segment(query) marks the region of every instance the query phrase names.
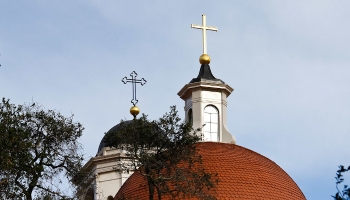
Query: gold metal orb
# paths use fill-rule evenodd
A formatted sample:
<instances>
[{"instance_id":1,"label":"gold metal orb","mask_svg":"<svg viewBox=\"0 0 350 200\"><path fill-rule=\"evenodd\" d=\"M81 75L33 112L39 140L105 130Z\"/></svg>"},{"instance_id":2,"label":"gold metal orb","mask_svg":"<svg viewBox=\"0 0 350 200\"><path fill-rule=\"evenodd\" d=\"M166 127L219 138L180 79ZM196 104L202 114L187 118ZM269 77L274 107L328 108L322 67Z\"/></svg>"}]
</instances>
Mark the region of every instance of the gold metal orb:
<instances>
[{"instance_id":1,"label":"gold metal orb","mask_svg":"<svg viewBox=\"0 0 350 200\"><path fill-rule=\"evenodd\" d=\"M209 64L210 62L210 58L208 54L202 54L199 59L201 65L202 64Z\"/></svg>"},{"instance_id":2,"label":"gold metal orb","mask_svg":"<svg viewBox=\"0 0 350 200\"><path fill-rule=\"evenodd\" d=\"M130 108L130 112L134 117L135 119L138 114L139 114L140 110L137 106L134 106Z\"/></svg>"}]
</instances>

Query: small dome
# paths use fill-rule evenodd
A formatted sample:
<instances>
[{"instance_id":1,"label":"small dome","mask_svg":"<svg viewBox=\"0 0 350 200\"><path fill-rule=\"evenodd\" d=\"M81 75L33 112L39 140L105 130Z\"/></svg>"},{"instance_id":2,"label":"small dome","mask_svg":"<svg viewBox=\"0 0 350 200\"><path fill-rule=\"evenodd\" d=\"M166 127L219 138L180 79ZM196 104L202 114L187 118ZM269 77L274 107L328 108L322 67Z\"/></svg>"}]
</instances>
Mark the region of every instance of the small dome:
<instances>
[{"instance_id":1,"label":"small dome","mask_svg":"<svg viewBox=\"0 0 350 200\"><path fill-rule=\"evenodd\" d=\"M216 81L222 83L226 83L221 80L214 77L211 71L209 64L202 64L198 75L197 78L193 78L190 82L191 83L199 82L208 80L211 81Z\"/></svg>"},{"instance_id":2,"label":"small dome","mask_svg":"<svg viewBox=\"0 0 350 200\"><path fill-rule=\"evenodd\" d=\"M107 147L111 144L107 141L108 135L109 135L116 132L120 129L121 125L121 123L118 124L113 127L106 133L105 134L100 143L98 149L97 154L105 147ZM125 124L129 124L133 123L133 120L128 120L123 122Z\"/></svg>"},{"instance_id":3,"label":"small dome","mask_svg":"<svg viewBox=\"0 0 350 200\"><path fill-rule=\"evenodd\" d=\"M218 199L230 199L241 200L258 199L281 200L305 200L306 198L298 186L286 172L274 162L267 158L255 152L241 146L233 144L210 142L201 142L196 144L200 155L201 155L204 167L209 173L218 173L219 181L215 188L209 189L209 193L213 195ZM135 172L124 184L113 199L124 197L134 199L148 199L148 187L143 176ZM165 195L162 199L172 199Z\"/></svg>"}]
</instances>

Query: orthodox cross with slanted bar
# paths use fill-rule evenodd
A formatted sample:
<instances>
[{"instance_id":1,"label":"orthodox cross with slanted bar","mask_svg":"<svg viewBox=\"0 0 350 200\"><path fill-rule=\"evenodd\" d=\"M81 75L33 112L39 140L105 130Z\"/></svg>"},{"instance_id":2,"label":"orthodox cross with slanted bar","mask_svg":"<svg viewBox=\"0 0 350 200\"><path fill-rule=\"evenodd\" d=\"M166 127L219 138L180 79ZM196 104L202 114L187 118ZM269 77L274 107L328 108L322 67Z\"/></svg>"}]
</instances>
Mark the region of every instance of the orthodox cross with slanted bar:
<instances>
[{"instance_id":1,"label":"orthodox cross with slanted bar","mask_svg":"<svg viewBox=\"0 0 350 200\"><path fill-rule=\"evenodd\" d=\"M216 27L206 26L206 15L202 15L202 25L197 25L191 24L191 28L202 29L202 33L203 47L203 54L207 54L207 47L206 34L206 30L218 31L218 28Z\"/></svg>"},{"instance_id":2,"label":"orthodox cross with slanted bar","mask_svg":"<svg viewBox=\"0 0 350 200\"><path fill-rule=\"evenodd\" d=\"M136 97L136 83L140 83L142 87L147 82L144 78L140 79L136 79L137 75L138 74L134 71L129 75L133 78L129 79L125 76L122 80L123 83L125 84L129 82L132 83L133 93L133 100L132 98L131 103L135 106L138 102L137 98Z\"/></svg>"}]
</instances>

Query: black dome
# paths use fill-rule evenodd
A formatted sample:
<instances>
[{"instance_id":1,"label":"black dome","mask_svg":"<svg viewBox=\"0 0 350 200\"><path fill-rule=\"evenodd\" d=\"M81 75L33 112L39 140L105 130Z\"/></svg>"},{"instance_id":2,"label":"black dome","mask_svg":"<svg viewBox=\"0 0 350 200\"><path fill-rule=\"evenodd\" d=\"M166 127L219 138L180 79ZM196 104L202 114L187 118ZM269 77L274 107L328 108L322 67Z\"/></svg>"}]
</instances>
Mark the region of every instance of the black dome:
<instances>
[{"instance_id":1,"label":"black dome","mask_svg":"<svg viewBox=\"0 0 350 200\"><path fill-rule=\"evenodd\" d=\"M129 124L133 123L134 120L129 120L125 121L116 125L113 127L106 133L105 134L100 143L98 148L97 155L104 147L108 147L108 140L107 142L108 135L109 135L118 131L119 130L122 123L125 124Z\"/></svg>"},{"instance_id":2,"label":"black dome","mask_svg":"<svg viewBox=\"0 0 350 200\"><path fill-rule=\"evenodd\" d=\"M198 75L197 78L193 78L190 82L191 83L200 82L204 80L217 81L224 83L221 79L218 79L214 77L211 71L209 64L202 64Z\"/></svg>"}]
</instances>

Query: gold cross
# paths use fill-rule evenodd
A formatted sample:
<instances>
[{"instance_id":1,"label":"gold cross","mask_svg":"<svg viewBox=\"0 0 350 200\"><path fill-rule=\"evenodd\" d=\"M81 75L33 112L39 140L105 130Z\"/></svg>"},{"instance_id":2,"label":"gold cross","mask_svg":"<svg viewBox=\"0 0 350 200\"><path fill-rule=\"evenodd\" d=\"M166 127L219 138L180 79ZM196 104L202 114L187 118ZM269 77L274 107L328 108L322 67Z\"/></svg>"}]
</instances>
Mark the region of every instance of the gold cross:
<instances>
[{"instance_id":1,"label":"gold cross","mask_svg":"<svg viewBox=\"0 0 350 200\"><path fill-rule=\"evenodd\" d=\"M203 54L207 54L207 49L206 34L206 30L218 31L218 28L216 27L206 26L206 15L202 15L202 25L197 25L191 24L191 28L202 29L202 33L203 39L202 37L203 41L202 41L203 43Z\"/></svg>"}]
</instances>

